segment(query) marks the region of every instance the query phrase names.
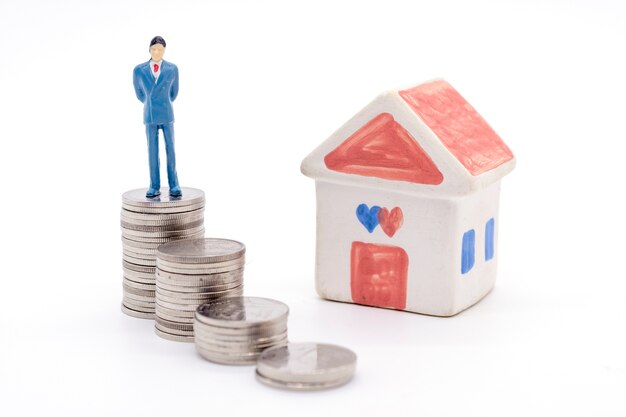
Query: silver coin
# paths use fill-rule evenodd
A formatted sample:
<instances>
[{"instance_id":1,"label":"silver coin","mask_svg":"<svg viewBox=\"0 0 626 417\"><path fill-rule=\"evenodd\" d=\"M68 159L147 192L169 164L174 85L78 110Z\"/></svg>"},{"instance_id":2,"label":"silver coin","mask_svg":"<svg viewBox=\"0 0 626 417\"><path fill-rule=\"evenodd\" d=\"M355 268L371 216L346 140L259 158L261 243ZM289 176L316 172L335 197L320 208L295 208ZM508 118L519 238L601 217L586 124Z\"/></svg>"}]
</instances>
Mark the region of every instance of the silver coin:
<instances>
[{"instance_id":1,"label":"silver coin","mask_svg":"<svg viewBox=\"0 0 626 417\"><path fill-rule=\"evenodd\" d=\"M204 219L204 210L199 210L187 213L183 215L177 214L173 217L168 219L164 219L154 216L148 217L143 217L129 216L125 214L125 210L123 210L120 216L121 222L132 225L141 226L151 226L155 227L177 225L183 225Z\"/></svg>"},{"instance_id":2,"label":"silver coin","mask_svg":"<svg viewBox=\"0 0 626 417\"><path fill-rule=\"evenodd\" d=\"M160 337L167 340L174 341L189 343L193 343L195 341L194 340L193 336L182 336L162 331L155 327L155 334L156 334Z\"/></svg>"},{"instance_id":3,"label":"silver coin","mask_svg":"<svg viewBox=\"0 0 626 417\"><path fill-rule=\"evenodd\" d=\"M135 232L160 233L179 232L185 232L185 231L203 226L205 220L202 219L191 222L177 224L160 226L144 225L137 225L124 222L120 222L120 225L123 230L130 233ZM176 234L173 235L165 235L165 237L176 236ZM156 237L162 237L161 235ZM155 237L153 236L147 236L150 237Z\"/></svg>"},{"instance_id":4,"label":"silver coin","mask_svg":"<svg viewBox=\"0 0 626 417\"><path fill-rule=\"evenodd\" d=\"M126 248L128 247L123 247L122 255L124 255L128 257L138 259L144 261L149 261L153 262L155 267L156 267L156 257L152 255L148 254L135 252L131 249Z\"/></svg>"},{"instance_id":5,"label":"silver coin","mask_svg":"<svg viewBox=\"0 0 626 417\"><path fill-rule=\"evenodd\" d=\"M288 315L289 309L287 305L279 301L266 298L256 297L230 297L202 305L196 311L198 320L204 323L217 326L236 328L249 327L260 324L270 324L285 321Z\"/></svg>"},{"instance_id":6,"label":"silver coin","mask_svg":"<svg viewBox=\"0 0 626 417\"><path fill-rule=\"evenodd\" d=\"M212 348L223 349L230 349L234 352L240 352L244 351L255 352L259 352L270 347L287 344L287 335L285 334L277 338L272 339L268 342L251 342L253 343L246 342L226 340L221 339L217 340L212 339L194 329L194 335L197 343L201 344L208 349Z\"/></svg>"},{"instance_id":7,"label":"silver coin","mask_svg":"<svg viewBox=\"0 0 626 417\"><path fill-rule=\"evenodd\" d=\"M191 298L170 297L162 294L163 293L155 293L155 298L158 298L158 300L168 303L180 305L193 305L198 306L209 301L210 300L225 296L222 294L213 296L211 293L207 294L201 294L201 297Z\"/></svg>"},{"instance_id":8,"label":"silver coin","mask_svg":"<svg viewBox=\"0 0 626 417\"><path fill-rule=\"evenodd\" d=\"M125 300L126 301L122 301L122 305L127 308L136 312L150 314L154 315L155 313L155 309L153 308L142 306L138 306L133 304L129 301Z\"/></svg>"},{"instance_id":9,"label":"silver coin","mask_svg":"<svg viewBox=\"0 0 626 417\"><path fill-rule=\"evenodd\" d=\"M186 206L200 203L205 201L205 196L203 191L198 189L186 187L181 187L182 196L178 197L173 197L169 195L169 188L162 189L162 193L159 197L149 198L146 197L147 188L137 189L125 192L122 196L122 201L124 205L159 208L164 207L175 207Z\"/></svg>"},{"instance_id":10,"label":"silver coin","mask_svg":"<svg viewBox=\"0 0 626 417\"><path fill-rule=\"evenodd\" d=\"M137 266L149 267L150 268L155 268L155 265L150 265L156 263L153 261L137 258L132 257L125 254L122 254L122 260Z\"/></svg>"},{"instance_id":11,"label":"silver coin","mask_svg":"<svg viewBox=\"0 0 626 417\"><path fill-rule=\"evenodd\" d=\"M175 321L169 320L166 319L158 316L155 317L155 322L164 327L164 328L168 328L187 331L192 331L193 333L193 326L192 324Z\"/></svg>"},{"instance_id":12,"label":"silver coin","mask_svg":"<svg viewBox=\"0 0 626 417\"><path fill-rule=\"evenodd\" d=\"M200 208L195 210L178 213L139 213L123 209L121 210L120 215L121 218L129 219L129 223L135 220L160 221L170 221L183 220L190 217L203 215L204 211L204 208Z\"/></svg>"},{"instance_id":13,"label":"silver coin","mask_svg":"<svg viewBox=\"0 0 626 417\"><path fill-rule=\"evenodd\" d=\"M156 250L158 246L162 244L158 242L154 243L149 243L132 240L122 237L122 239L123 247L132 248L139 248L149 250L154 250L154 251L156 255Z\"/></svg>"},{"instance_id":14,"label":"silver coin","mask_svg":"<svg viewBox=\"0 0 626 417\"><path fill-rule=\"evenodd\" d=\"M227 296L233 292L240 289L243 290L242 285L221 291L198 292L194 293L184 292L174 292L166 290L160 287L157 287L155 294L165 301L175 302L180 301L187 301L194 302L200 300L213 299L218 297Z\"/></svg>"},{"instance_id":15,"label":"silver coin","mask_svg":"<svg viewBox=\"0 0 626 417\"><path fill-rule=\"evenodd\" d=\"M141 296L150 297L154 297L156 292L154 287L153 289L149 290L144 289L140 289L126 285L127 284L123 283L123 289L124 293L132 294Z\"/></svg>"},{"instance_id":16,"label":"silver coin","mask_svg":"<svg viewBox=\"0 0 626 417\"><path fill-rule=\"evenodd\" d=\"M164 272L182 275L210 275L219 274L236 271L243 268L240 266L231 266L219 268L211 268L209 267L200 269L200 268L192 270L185 268L180 268L168 266L164 266L160 261L159 263L159 258L157 257L156 265L160 270Z\"/></svg>"},{"instance_id":17,"label":"silver coin","mask_svg":"<svg viewBox=\"0 0 626 417\"><path fill-rule=\"evenodd\" d=\"M121 228L123 237L132 238L139 238L158 239L179 237L180 238L187 237L204 231L204 225L198 225L192 228L176 230L166 231L141 231L133 230L125 228ZM180 241L187 240L185 239L181 239Z\"/></svg>"},{"instance_id":18,"label":"silver coin","mask_svg":"<svg viewBox=\"0 0 626 417\"><path fill-rule=\"evenodd\" d=\"M156 262L157 261L131 257L125 254L122 254L122 259L127 262L136 265L141 266L150 267L154 268L156 266Z\"/></svg>"},{"instance_id":19,"label":"silver coin","mask_svg":"<svg viewBox=\"0 0 626 417\"><path fill-rule=\"evenodd\" d=\"M286 323L280 326L274 326L270 328L263 328L245 329L243 332L242 329L231 329L225 328L221 329L213 328L195 320L194 323L195 327L194 330L199 334L215 340L228 340L236 342L240 342L257 341L261 343L274 340L280 337L287 334L287 325Z\"/></svg>"},{"instance_id":20,"label":"silver coin","mask_svg":"<svg viewBox=\"0 0 626 417\"><path fill-rule=\"evenodd\" d=\"M243 278L243 268L236 270L213 274L179 274L161 270L156 267L155 274L159 281L173 285L190 286L207 286L227 284Z\"/></svg>"},{"instance_id":21,"label":"silver coin","mask_svg":"<svg viewBox=\"0 0 626 417\"><path fill-rule=\"evenodd\" d=\"M122 243L123 247L128 248L136 248L146 250L154 251L154 256L156 259L156 250L159 246L166 242L170 242L173 240L169 239L164 242L143 242L136 240L132 240L122 237ZM130 249L136 251L138 249Z\"/></svg>"},{"instance_id":22,"label":"silver coin","mask_svg":"<svg viewBox=\"0 0 626 417\"><path fill-rule=\"evenodd\" d=\"M194 318L198 323L197 327L199 331L217 338L222 337L237 337L258 338L271 337L275 335L283 333L287 331L287 321L269 324L257 324L253 326L240 328L235 328L209 325L203 322L200 316L196 313Z\"/></svg>"},{"instance_id":23,"label":"silver coin","mask_svg":"<svg viewBox=\"0 0 626 417\"><path fill-rule=\"evenodd\" d=\"M181 223L187 223L193 221L202 220L204 217L204 209L186 212L184 213L157 214L153 213L149 214L143 213L136 213L122 209L120 213L120 219L121 221L136 225L153 226L160 226Z\"/></svg>"},{"instance_id":24,"label":"silver coin","mask_svg":"<svg viewBox=\"0 0 626 417\"><path fill-rule=\"evenodd\" d=\"M156 214L144 214L145 217L136 217L137 213L127 212L126 210L122 210L120 217L120 221L137 226L167 226L190 223L204 219L204 210L199 210L175 214L169 216L178 216L167 219L164 219ZM135 215L129 216L125 213L131 213Z\"/></svg>"},{"instance_id":25,"label":"silver coin","mask_svg":"<svg viewBox=\"0 0 626 417\"><path fill-rule=\"evenodd\" d=\"M236 280L226 283L211 284L210 286L198 286L178 285L178 283L169 281L164 282L161 280L157 280L156 284L160 289L164 290L164 294L171 296L175 296L187 294L192 294L211 293L228 291L243 285L243 279ZM168 294L167 292L179 293L177 294Z\"/></svg>"},{"instance_id":26,"label":"silver coin","mask_svg":"<svg viewBox=\"0 0 626 417\"><path fill-rule=\"evenodd\" d=\"M156 289L156 287L155 283L144 283L135 281L128 278L124 276L123 279L123 285L135 289L154 292Z\"/></svg>"},{"instance_id":27,"label":"silver coin","mask_svg":"<svg viewBox=\"0 0 626 417\"><path fill-rule=\"evenodd\" d=\"M157 250L157 259L160 265L166 269L173 268L189 270L187 273L192 274L199 270L208 269L218 269L222 268L241 269L245 264L245 257L243 256L236 259L222 262L202 263L190 263L174 262L165 260L160 257L158 249Z\"/></svg>"},{"instance_id":28,"label":"silver coin","mask_svg":"<svg viewBox=\"0 0 626 417\"><path fill-rule=\"evenodd\" d=\"M205 202L201 202L196 204L185 206L159 207L144 207L122 204L122 209L126 211L133 212L139 214L153 214L157 215L168 214L180 214L202 209L205 207Z\"/></svg>"},{"instance_id":29,"label":"silver coin","mask_svg":"<svg viewBox=\"0 0 626 417\"><path fill-rule=\"evenodd\" d=\"M130 300L134 303L138 305L144 304L144 305L148 306L152 305L153 307L155 303L155 297L153 296L146 296L138 295L124 291L123 294L123 298L126 300Z\"/></svg>"},{"instance_id":30,"label":"silver coin","mask_svg":"<svg viewBox=\"0 0 626 417\"><path fill-rule=\"evenodd\" d=\"M128 308L139 312L148 313L155 313L155 309L154 306L149 307L147 306L138 305L133 303L132 300L127 299L122 302L122 306L123 305Z\"/></svg>"},{"instance_id":31,"label":"silver coin","mask_svg":"<svg viewBox=\"0 0 626 417\"><path fill-rule=\"evenodd\" d=\"M187 263L210 263L227 261L239 258L245 254L245 246L241 243L233 240L213 238L205 238L203 239L194 239L178 242L171 242L160 247L159 246L158 255L161 259L172 262Z\"/></svg>"},{"instance_id":32,"label":"silver coin","mask_svg":"<svg viewBox=\"0 0 626 417\"><path fill-rule=\"evenodd\" d=\"M257 366L257 371L261 376L284 383L328 383L349 378L353 375L356 367L356 354L350 350L336 345L313 343L290 343L285 346L267 349L260 355Z\"/></svg>"},{"instance_id":33,"label":"silver coin","mask_svg":"<svg viewBox=\"0 0 626 417\"><path fill-rule=\"evenodd\" d=\"M156 249L148 249L130 245L122 244L122 253L127 253L133 256L137 257L144 256L148 259L154 259L156 262Z\"/></svg>"},{"instance_id":34,"label":"silver coin","mask_svg":"<svg viewBox=\"0 0 626 417\"><path fill-rule=\"evenodd\" d=\"M196 349L201 356L209 361L221 364L228 365L254 365L256 362L259 355L258 353L255 353L247 355L234 355L222 354L210 351L205 349L200 346L196 345Z\"/></svg>"},{"instance_id":35,"label":"silver coin","mask_svg":"<svg viewBox=\"0 0 626 417\"><path fill-rule=\"evenodd\" d=\"M132 253L136 254L138 256L142 256L146 258L147 259L152 259L156 260L156 249L146 248L144 248L123 244L123 253L125 252Z\"/></svg>"},{"instance_id":36,"label":"silver coin","mask_svg":"<svg viewBox=\"0 0 626 417\"><path fill-rule=\"evenodd\" d=\"M240 279L223 282L211 283L200 285L188 285L188 283L183 283L183 285L175 281L165 281L161 279L157 279L156 284L163 290L182 293L199 293L220 292L229 290L243 285L243 278L238 278Z\"/></svg>"},{"instance_id":37,"label":"silver coin","mask_svg":"<svg viewBox=\"0 0 626 417\"><path fill-rule=\"evenodd\" d=\"M201 238L204 234L204 229L199 230L197 233L193 234L180 236L160 237L144 237L129 235L125 234L122 228L122 239L129 240L137 243L138 244L148 244L152 245L156 244L157 249L160 244L162 244L173 241L185 239L190 239Z\"/></svg>"},{"instance_id":38,"label":"silver coin","mask_svg":"<svg viewBox=\"0 0 626 417\"><path fill-rule=\"evenodd\" d=\"M221 291L210 291L202 293L198 292L193 293L191 292L173 292L165 290L157 285L156 288L157 295L167 301L171 298L171 302L184 301L192 301L200 299L209 299L213 300L229 296L235 292L241 292L243 289L243 284L231 287Z\"/></svg>"},{"instance_id":39,"label":"silver coin","mask_svg":"<svg viewBox=\"0 0 626 417\"><path fill-rule=\"evenodd\" d=\"M154 301L150 301L140 300L128 297L125 293L122 298L122 302L126 305L132 308L141 308L139 309L154 311L156 307L156 303Z\"/></svg>"},{"instance_id":40,"label":"silver coin","mask_svg":"<svg viewBox=\"0 0 626 417\"><path fill-rule=\"evenodd\" d=\"M198 325L197 321L194 322L194 330L203 337L210 340L223 341L227 341L235 343L246 343L252 345L256 343L262 344L262 343L275 341L279 339L284 335L287 335L287 327L284 326L270 330L265 330L247 333L241 332L225 332L209 330L202 326Z\"/></svg>"},{"instance_id":41,"label":"silver coin","mask_svg":"<svg viewBox=\"0 0 626 417\"><path fill-rule=\"evenodd\" d=\"M189 318L181 317L173 315L170 315L164 312L162 308L156 308L155 311L155 316L169 321L178 323L182 324L193 325L193 318Z\"/></svg>"},{"instance_id":42,"label":"silver coin","mask_svg":"<svg viewBox=\"0 0 626 417\"><path fill-rule=\"evenodd\" d=\"M173 335L182 336L188 336L193 337L194 335L193 330L190 331L184 330L177 328L173 328L165 326L156 321L155 322L155 328L163 332L165 332Z\"/></svg>"},{"instance_id":43,"label":"silver coin","mask_svg":"<svg viewBox=\"0 0 626 417\"><path fill-rule=\"evenodd\" d=\"M228 291L236 289L237 287L223 291L215 291L193 292L184 292L170 291L159 287L158 290L159 296L166 301L170 301L174 302L181 301L189 301L194 302L205 299L215 294L222 294ZM155 291L155 297L156 295L156 289Z\"/></svg>"},{"instance_id":44,"label":"silver coin","mask_svg":"<svg viewBox=\"0 0 626 417\"><path fill-rule=\"evenodd\" d=\"M272 347L287 344L287 335L270 342L258 343L235 342L219 340L213 340L197 333L194 334L196 344L199 344L206 349L218 352L233 353L247 352L252 353L259 353L263 350Z\"/></svg>"},{"instance_id":45,"label":"silver coin","mask_svg":"<svg viewBox=\"0 0 626 417\"><path fill-rule=\"evenodd\" d=\"M159 315L163 314L167 314L168 316L185 318L189 318L193 319L195 312L189 311L185 311L167 307L163 305L157 300L155 300L156 304L156 310Z\"/></svg>"},{"instance_id":46,"label":"silver coin","mask_svg":"<svg viewBox=\"0 0 626 417\"><path fill-rule=\"evenodd\" d=\"M193 228L167 231L152 231L154 232L131 230L132 229L121 228L121 233L122 237L132 240L135 240L150 243L159 243L163 244L168 242L188 239L195 238L195 236L204 233L204 225L200 225Z\"/></svg>"},{"instance_id":47,"label":"silver coin","mask_svg":"<svg viewBox=\"0 0 626 417\"><path fill-rule=\"evenodd\" d=\"M149 285L156 285L156 280L149 274L145 274L139 273L124 269L123 278L132 281Z\"/></svg>"},{"instance_id":48,"label":"silver coin","mask_svg":"<svg viewBox=\"0 0 626 417\"><path fill-rule=\"evenodd\" d=\"M192 294L203 293L220 292L232 289L242 285L242 280L239 280L232 283L228 284L208 286L182 286L167 284L159 281L158 288L165 291L161 291L166 295L173 296L177 296L180 294L175 294L173 293Z\"/></svg>"},{"instance_id":49,"label":"silver coin","mask_svg":"<svg viewBox=\"0 0 626 417\"><path fill-rule=\"evenodd\" d=\"M239 296L244 292L240 287L229 292L214 296L207 296L207 299L203 300L190 300L184 299L176 300L170 298L166 299L158 294L154 298L160 305L173 310L194 312L198 306L214 300L218 300L226 298Z\"/></svg>"},{"instance_id":50,"label":"silver coin","mask_svg":"<svg viewBox=\"0 0 626 417\"><path fill-rule=\"evenodd\" d=\"M251 347L245 348L231 347L227 346L223 347L217 347L214 345L210 345L202 343L197 340L197 336L194 335L194 341L199 348L207 352L224 355L238 356L243 355L248 358L252 357L255 354L257 358L266 348L257 348ZM282 346L286 344L286 339L285 341L272 346L270 347Z\"/></svg>"},{"instance_id":51,"label":"silver coin","mask_svg":"<svg viewBox=\"0 0 626 417\"><path fill-rule=\"evenodd\" d=\"M184 231L190 229L196 228L203 225L204 220L202 219L191 222L181 223L166 225L157 226L151 225L138 225L125 222L121 220L120 225L124 231L128 231L151 232L173 232Z\"/></svg>"},{"instance_id":52,"label":"silver coin","mask_svg":"<svg viewBox=\"0 0 626 417\"><path fill-rule=\"evenodd\" d=\"M190 312L194 311L194 306L196 309L199 303L189 304L183 304L175 303L164 301L162 299L155 297L156 302L159 306L164 307L171 310L181 312Z\"/></svg>"},{"instance_id":53,"label":"silver coin","mask_svg":"<svg viewBox=\"0 0 626 417\"><path fill-rule=\"evenodd\" d=\"M122 264L124 271L128 270L135 273L140 273L143 275L148 275L155 276L155 267L149 267L128 262L123 260Z\"/></svg>"},{"instance_id":54,"label":"silver coin","mask_svg":"<svg viewBox=\"0 0 626 417\"><path fill-rule=\"evenodd\" d=\"M269 386L280 389L302 391L314 391L335 388L344 385L352 379L352 374L348 377L343 378L331 381L313 383L291 382L287 382L276 380L263 376L257 371L255 374L258 381Z\"/></svg>"},{"instance_id":55,"label":"silver coin","mask_svg":"<svg viewBox=\"0 0 626 417\"><path fill-rule=\"evenodd\" d=\"M137 318L148 319L153 319L154 317L154 313L144 312L135 310L128 307L123 304L122 303L121 308L122 312L127 315Z\"/></svg>"}]
</instances>

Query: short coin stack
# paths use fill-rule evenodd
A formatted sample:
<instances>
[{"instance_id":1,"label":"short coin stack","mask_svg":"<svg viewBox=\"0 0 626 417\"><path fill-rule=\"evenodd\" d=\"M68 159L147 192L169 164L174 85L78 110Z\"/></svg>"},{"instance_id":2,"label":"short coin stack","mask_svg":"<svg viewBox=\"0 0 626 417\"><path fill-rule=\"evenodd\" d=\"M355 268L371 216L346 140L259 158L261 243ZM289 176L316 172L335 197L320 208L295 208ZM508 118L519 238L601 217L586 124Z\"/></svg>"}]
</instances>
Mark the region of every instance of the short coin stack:
<instances>
[{"instance_id":1,"label":"short coin stack","mask_svg":"<svg viewBox=\"0 0 626 417\"><path fill-rule=\"evenodd\" d=\"M279 388L297 390L316 390L336 387L347 383L353 376L355 371L357 358L355 353L346 348L334 345L313 343L290 343L286 345L265 350L258 359L256 374L258 380L268 385Z\"/></svg>"},{"instance_id":2,"label":"short coin stack","mask_svg":"<svg viewBox=\"0 0 626 417\"><path fill-rule=\"evenodd\" d=\"M271 299L255 297L232 297L202 305L196 310L194 323L195 343L198 352L205 358L211 361L224 364L239 365L254 364L259 356L265 349L276 346L281 346L287 343L287 321L289 309L284 303Z\"/></svg>"},{"instance_id":3,"label":"short coin stack","mask_svg":"<svg viewBox=\"0 0 626 417\"><path fill-rule=\"evenodd\" d=\"M155 331L160 337L170 340L188 342L194 342L194 314L199 305L226 297L239 296L243 294L243 273L245 261L245 246L240 242L224 239L207 238L203 239L180 240L158 246L156 266L156 290Z\"/></svg>"},{"instance_id":4,"label":"short coin stack","mask_svg":"<svg viewBox=\"0 0 626 417\"><path fill-rule=\"evenodd\" d=\"M204 213L205 199L203 191L191 188L182 188L182 197L170 197L166 188L161 196L154 198L145 198L147 189L137 189L123 193L122 200L121 222L123 249L123 294L122 311L134 317L147 318L154 318L155 308L155 284L156 248L163 243L182 239L204 237Z\"/></svg>"}]
</instances>

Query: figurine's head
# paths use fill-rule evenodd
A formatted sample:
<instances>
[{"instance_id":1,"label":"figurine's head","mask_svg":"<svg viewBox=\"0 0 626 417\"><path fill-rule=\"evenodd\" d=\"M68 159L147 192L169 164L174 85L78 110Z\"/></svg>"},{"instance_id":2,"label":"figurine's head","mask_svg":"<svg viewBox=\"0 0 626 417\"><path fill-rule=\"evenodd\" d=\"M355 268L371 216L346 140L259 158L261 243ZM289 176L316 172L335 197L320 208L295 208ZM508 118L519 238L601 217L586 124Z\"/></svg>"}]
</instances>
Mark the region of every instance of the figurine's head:
<instances>
[{"instance_id":1,"label":"figurine's head","mask_svg":"<svg viewBox=\"0 0 626 417\"><path fill-rule=\"evenodd\" d=\"M151 59L154 61L160 61L163 57L165 51L166 43L163 38L159 36L155 36L150 42L149 51L151 55Z\"/></svg>"}]
</instances>

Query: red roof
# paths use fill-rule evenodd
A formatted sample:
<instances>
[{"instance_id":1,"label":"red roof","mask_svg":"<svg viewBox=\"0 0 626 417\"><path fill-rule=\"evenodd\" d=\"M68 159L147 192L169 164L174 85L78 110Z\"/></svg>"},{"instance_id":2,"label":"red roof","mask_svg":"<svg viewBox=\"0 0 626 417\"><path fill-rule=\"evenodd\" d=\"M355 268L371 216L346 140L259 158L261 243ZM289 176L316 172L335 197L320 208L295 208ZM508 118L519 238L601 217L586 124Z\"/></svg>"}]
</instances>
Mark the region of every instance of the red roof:
<instances>
[{"instance_id":1,"label":"red roof","mask_svg":"<svg viewBox=\"0 0 626 417\"><path fill-rule=\"evenodd\" d=\"M443 176L432 160L411 135L388 113L382 113L370 121L353 134L334 150L325 156L324 161L329 169L350 174L356 174L392 180L399 180L422 184L440 184L443 180Z\"/></svg>"},{"instance_id":2,"label":"red roof","mask_svg":"<svg viewBox=\"0 0 626 417\"><path fill-rule=\"evenodd\" d=\"M455 157L472 175L476 176L491 170L512 159L513 154L503 141L478 113L450 84L442 80L437 80L410 89L399 91L401 97L435 134L445 146Z\"/></svg>"}]
</instances>

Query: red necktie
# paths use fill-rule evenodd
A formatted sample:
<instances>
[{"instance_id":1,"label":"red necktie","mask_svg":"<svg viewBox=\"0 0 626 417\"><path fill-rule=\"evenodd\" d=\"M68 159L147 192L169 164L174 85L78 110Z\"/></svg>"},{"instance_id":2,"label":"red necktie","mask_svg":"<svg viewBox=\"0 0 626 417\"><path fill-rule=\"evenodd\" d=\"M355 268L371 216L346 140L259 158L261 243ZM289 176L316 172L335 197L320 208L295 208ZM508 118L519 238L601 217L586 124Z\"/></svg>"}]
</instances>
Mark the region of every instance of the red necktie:
<instances>
[{"instance_id":1,"label":"red necktie","mask_svg":"<svg viewBox=\"0 0 626 417\"><path fill-rule=\"evenodd\" d=\"M154 64L154 71L156 74L157 70L158 72L159 66L158 64Z\"/></svg>"}]
</instances>

